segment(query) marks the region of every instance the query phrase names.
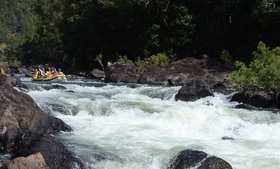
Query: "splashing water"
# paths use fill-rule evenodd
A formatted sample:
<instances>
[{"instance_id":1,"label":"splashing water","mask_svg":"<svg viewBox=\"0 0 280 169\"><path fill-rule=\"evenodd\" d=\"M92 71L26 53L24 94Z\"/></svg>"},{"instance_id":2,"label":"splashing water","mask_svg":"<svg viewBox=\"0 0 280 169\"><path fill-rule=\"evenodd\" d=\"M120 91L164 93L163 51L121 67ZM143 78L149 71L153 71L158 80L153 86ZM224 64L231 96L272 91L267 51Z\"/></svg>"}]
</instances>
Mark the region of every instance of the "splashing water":
<instances>
[{"instance_id":1,"label":"splashing water","mask_svg":"<svg viewBox=\"0 0 280 169\"><path fill-rule=\"evenodd\" d=\"M192 102L175 101L174 96L181 87L170 87L139 85L113 85L101 83L89 83L81 82L57 84L66 89L52 89L46 88L51 84L45 84L25 82L31 89L27 92L43 110L59 118L72 127L75 131L68 133L61 133L58 137L69 149L86 162L89 168L100 169L166 169L170 161L180 150L191 149L200 150L223 159L230 163L234 169L247 169L251 168L258 169L274 169L280 167L280 119L279 112L237 109L233 108L236 104L228 101L228 95L215 93L215 97L209 97Z\"/></svg>"}]
</instances>

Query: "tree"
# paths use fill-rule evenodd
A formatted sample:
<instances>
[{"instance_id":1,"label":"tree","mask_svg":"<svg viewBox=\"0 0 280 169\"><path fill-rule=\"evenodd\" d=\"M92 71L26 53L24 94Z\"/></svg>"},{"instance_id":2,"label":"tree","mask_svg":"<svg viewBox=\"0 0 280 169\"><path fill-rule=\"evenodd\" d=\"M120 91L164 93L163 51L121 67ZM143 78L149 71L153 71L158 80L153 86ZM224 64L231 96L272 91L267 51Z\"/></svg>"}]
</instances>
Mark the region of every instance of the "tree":
<instances>
[{"instance_id":1,"label":"tree","mask_svg":"<svg viewBox=\"0 0 280 169\"><path fill-rule=\"evenodd\" d=\"M29 1L27 0L20 1L14 0L1 0L0 3L0 46L0 61L3 60L7 61L11 64L21 59L20 57L22 52L20 46L26 42L30 38L34 36L34 25L35 19L33 14L29 5Z\"/></svg>"},{"instance_id":2,"label":"tree","mask_svg":"<svg viewBox=\"0 0 280 169\"><path fill-rule=\"evenodd\" d=\"M150 55L160 52L169 51L177 52L186 50L194 27L192 23L192 17L188 12L187 8L182 5L180 1L169 1L157 0L151 1L143 0L139 1L135 0L120 0L108 1L85 0L77 2L75 1L66 5L66 13L63 25L67 26L67 29L63 29L64 38L64 43L68 53L72 55L71 62L76 65L85 65L80 62L88 63L91 67L94 61L94 57L102 53L104 66L109 60L113 61L117 59L119 55L126 55L132 60L137 60L138 57L144 58Z\"/></svg>"},{"instance_id":3,"label":"tree","mask_svg":"<svg viewBox=\"0 0 280 169\"><path fill-rule=\"evenodd\" d=\"M280 1L278 0L257 0L256 3L256 7L254 8L253 15L257 20L260 26L260 36L262 40L263 41L267 44L272 47L280 46L280 35L279 31L280 27L280 19L279 21L280 15Z\"/></svg>"},{"instance_id":4,"label":"tree","mask_svg":"<svg viewBox=\"0 0 280 169\"><path fill-rule=\"evenodd\" d=\"M241 62L237 62L238 70L230 76L229 80L234 84L234 86L241 88L248 87L260 88L268 90L280 90L280 55L280 47L277 47L270 50L263 42L260 42L256 51L254 53L253 51L253 56L254 60L247 66L245 63Z\"/></svg>"},{"instance_id":5,"label":"tree","mask_svg":"<svg viewBox=\"0 0 280 169\"><path fill-rule=\"evenodd\" d=\"M40 1L35 1L29 5L32 7L33 11L36 15L36 25L35 36L29 39L22 47L24 51L23 60L26 63L58 63L63 61L64 50L62 40L62 33L60 29L62 19L64 10L64 5L65 1L61 0L44 0Z\"/></svg>"}]
</instances>

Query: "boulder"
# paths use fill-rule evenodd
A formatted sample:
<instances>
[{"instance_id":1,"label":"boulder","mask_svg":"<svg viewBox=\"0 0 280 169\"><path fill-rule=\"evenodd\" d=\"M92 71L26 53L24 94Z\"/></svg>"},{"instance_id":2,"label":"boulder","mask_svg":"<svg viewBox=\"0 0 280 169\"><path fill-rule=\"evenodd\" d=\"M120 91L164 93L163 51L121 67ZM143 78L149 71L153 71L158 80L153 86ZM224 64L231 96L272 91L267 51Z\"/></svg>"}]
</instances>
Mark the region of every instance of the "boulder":
<instances>
[{"instance_id":1,"label":"boulder","mask_svg":"<svg viewBox=\"0 0 280 169\"><path fill-rule=\"evenodd\" d=\"M92 69L94 70L90 71L91 75L95 78L100 79L105 79L105 72L101 70L97 69Z\"/></svg>"},{"instance_id":2,"label":"boulder","mask_svg":"<svg viewBox=\"0 0 280 169\"><path fill-rule=\"evenodd\" d=\"M6 126L8 131L12 129L17 130L30 130L36 132L46 133L46 132L50 133L54 133L62 130L65 131L69 131L73 130L67 125L60 120L43 112L30 96L24 93L20 92L13 88L11 83L8 77L4 75L0 75L0 121L1 125Z\"/></svg>"},{"instance_id":3,"label":"boulder","mask_svg":"<svg viewBox=\"0 0 280 169\"><path fill-rule=\"evenodd\" d=\"M117 62L108 66L106 70L106 79L105 77L106 82L112 82L117 83L121 82L128 83L138 83L139 79L141 75L140 72L137 67L133 64L121 63Z\"/></svg>"},{"instance_id":4,"label":"boulder","mask_svg":"<svg viewBox=\"0 0 280 169\"><path fill-rule=\"evenodd\" d=\"M185 150L180 152L179 152L177 156L172 159L168 168L169 169L185 169L189 168L206 169L232 169L231 165L229 163L222 159L217 157L206 154L205 152L193 150Z\"/></svg>"},{"instance_id":5,"label":"boulder","mask_svg":"<svg viewBox=\"0 0 280 169\"><path fill-rule=\"evenodd\" d=\"M141 70L133 64L123 63L115 63L108 65L105 71L106 73L106 82L112 82L119 83L117 82L134 83L148 84L165 85L182 85L190 79L197 78L202 80L207 83L210 88L217 84L223 84L225 79L231 71L225 68L224 66L216 65L213 63L209 65L203 60L189 57L172 63L165 67L161 67L153 65L145 65Z\"/></svg>"},{"instance_id":6,"label":"boulder","mask_svg":"<svg viewBox=\"0 0 280 169\"><path fill-rule=\"evenodd\" d=\"M195 101L195 100L209 96L214 96L214 95L208 86L204 81L197 79L194 79L190 80L184 84L175 96L175 100L178 101L178 100L187 101Z\"/></svg>"},{"instance_id":7,"label":"boulder","mask_svg":"<svg viewBox=\"0 0 280 169\"><path fill-rule=\"evenodd\" d=\"M278 107L279 109L280 105L279 94L276 93L271 91L266 91L251 89L246 89L242 91L234 94L230 99L232 101L234 101L245 104L248 104L255 107L268 108L274 108Z\"/></svg>"},{"instance_id":8,"label":"boulder","mask_svg":"<svg viewBox=\"0 0 280 169\"><path fill-rule=\"evenodd\" d=\"M47 165L52 169L59 169L63 168L67 169L71 169L75 168L80 169L86 168L85 167L79 158L75 157L74 154L73 154L66 149L65 146L54 137L47 134L42 135L34 134L27 132L23 135L22 143L18 152L20 156L25 156L39 152L42 154L45 160Z\"/></svg>"},{"instance_id":9,"label":"boulder","mask_svg":"<svg viewBox=\"0 0 280 169\"><path fill-rule=\"evenodd\" d=\"M34 153L36 154L32 154L27 157L19 157L12 160L11 161L7 166L8 169L50 169L50 168L46 163L44 158L41 153Z\"/></svg>"},{"instance_id":10,"label":"boulder","mask_svg":"<svg viewBox=\"0 0 280 169\"><path fill-rule=\"evenodd\" d=\"M167 80L172 78L171 77L171 76L167 74L166 68L161 67L157 66L155 66L147 65L141 75L138 81L139 83L144 84L153 84L168 85L166 84L171 83Z\"/></svg>"},{"instance_id":11,"label":"boulder","mask_svg":"<svg viewBox=\"0 0 280 169\"><path fill-rule=\"evenodd\" d=\"M83 168L84 166L81 161L75 158L62 144L48 134L54 134L60 131L72 131L71 127L66 124L61 120L43 112L30 96L15 89L13 87L9 79L6 75L0 75L0 154L5 154L0 157L9 161L22 156L26 157L32 154L39 152L42 154L47 164L51 168L71 168L74 164L78 168Z\"/></svg>"}]
</instances>

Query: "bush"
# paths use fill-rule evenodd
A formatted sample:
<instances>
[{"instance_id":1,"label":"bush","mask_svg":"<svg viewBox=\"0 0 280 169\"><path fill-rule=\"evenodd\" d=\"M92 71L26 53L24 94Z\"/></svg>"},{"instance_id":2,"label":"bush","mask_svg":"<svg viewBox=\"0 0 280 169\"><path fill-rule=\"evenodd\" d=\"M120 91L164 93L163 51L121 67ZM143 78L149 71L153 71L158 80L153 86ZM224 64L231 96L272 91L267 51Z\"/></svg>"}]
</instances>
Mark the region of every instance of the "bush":
<instances>
[{"instance_id":1,"label":"bush","mask_svg":"<svg viewBox=\"0 0 280 169\"><path fill-rule=\"evenodd\" d=\"M253 62L251 62L248 66L246 65L242 62L236 62L236 66L238 67L238 70L229 77L230 83L231 81L235 88L236 87L240 88L249 87L259 88L267 90L279 90L280 82L280 47L277 47L271 50L262 42L260 42L255 52L253 52Z\"/></svg>"},{"instance_id":2,"label":"bush","mask_svg":"<svg viewBox=\"0 0 280 169\"><path fill-rule=\"evenodd\" d=\"M145 59L145 61L147 64L154 65L158 66L163 67L167 66L171 61L171 59L164 53L159 53L155 55L153 55Z\"/></svg>"},{"instance_id":3,"label":"bush","mask_svg":"<svg viewBox=\"0 0 280 169\"><path fill-rule=\"evenodd\" d=\"M133 64L133 61L129 59L126 55L123 56L119 55L117 61L118 62L122 63Z\"/></svg>"},{"instance_id":4,"label":"bush","mask_svg":"<svg viewBox=\"0 0 280 169\"><path fill-rule=\"evenodd\" d=\"M220 54L220 58L226 65L227 66L232 66L233 65L232 58L228 50L224 49L223 49Z\"/></svg>"}]
</instances>

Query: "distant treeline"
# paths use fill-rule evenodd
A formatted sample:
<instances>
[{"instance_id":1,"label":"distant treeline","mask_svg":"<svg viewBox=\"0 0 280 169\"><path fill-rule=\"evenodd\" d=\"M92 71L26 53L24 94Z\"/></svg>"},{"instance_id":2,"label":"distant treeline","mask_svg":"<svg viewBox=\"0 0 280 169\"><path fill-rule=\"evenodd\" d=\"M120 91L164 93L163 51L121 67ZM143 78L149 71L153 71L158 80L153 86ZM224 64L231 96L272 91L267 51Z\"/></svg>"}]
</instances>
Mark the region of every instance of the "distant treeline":
<instances>
[{"instance_id":1,"label":"distant treeline","mask_svg":"<svg viewBox=\"0 0 280 169\"><path fill-rule=\"evenodd\" d=\"M252 61L252 52L256 50L257 46L260 41L264 42L267 46L274 47L280 46L280 0L274 0L39 0L0 0L0 61L8 61L13 64L48 63L55 65L80 69L90 69L99 64L96 60L102 58L103 65L109 61L114 61L124 56L133 61L145 58L158 53L163 53L174 59L180 59L186 57L201 57L220 58L226 61L231 60Z\"/></svg>"}]
</instances>

